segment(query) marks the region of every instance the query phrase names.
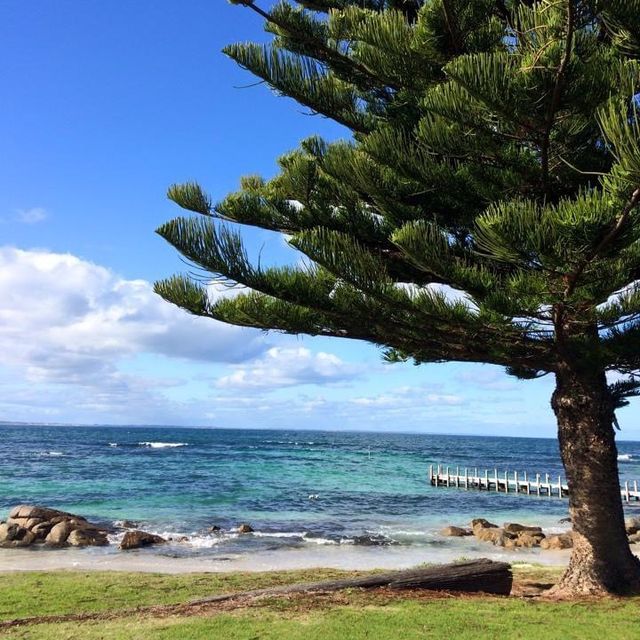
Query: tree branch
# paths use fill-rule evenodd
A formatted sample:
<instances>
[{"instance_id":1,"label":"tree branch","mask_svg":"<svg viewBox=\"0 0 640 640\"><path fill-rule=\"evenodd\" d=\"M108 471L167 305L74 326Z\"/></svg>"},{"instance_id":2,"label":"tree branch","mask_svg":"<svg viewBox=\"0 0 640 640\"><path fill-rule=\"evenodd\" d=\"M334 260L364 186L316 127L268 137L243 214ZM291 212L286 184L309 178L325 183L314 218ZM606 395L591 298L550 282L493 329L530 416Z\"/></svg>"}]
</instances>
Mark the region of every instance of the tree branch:
<instances>
[{"instance_id":1,"label":"tree branch","mask_svg":"<svg viewBox=\"0 0 640 640\"><path fill-rule=\"evenodd\" d=\"M369 87L381 87L380 79L365 66L352 58L342 54L325 46L321 47L318 41L309 37L301 31L295 30L294 34L300 41L322 49L325 55L324 62L330 62L332 58L340 63L351 67L367 78ZM286 32L292 33L290 26L277 19L273 15L257 6L253 0L235 0L236 4L240 4L250 9L262 17L268 22L276 26ZM398 90L402 88L386 80L385 83L391 89ZM319 56L317 59L322 60Z\"/></svg>"},{"instance_id":2,"label":"tree branch","mask_svg":"<svg viewBox=\"0 0 640 640\"><path fill-rule=\"evenodd\" d=\"M640 187L634 191L630 200L623 210L613 226L605 235L591 252L590 251L574 272L568 278L564 294L565 299L569 297L575 290L578 281L584 270L592 260L596 258L606 247L618 237L631 212L640 202Z\"/></svg>"},{"instance_id":3,"label":"tree branch","mask_svg":"<svg viewBox=\"0 0 640 640\"><path fill-rule=\"evenodd\" d=\"M551 134L555 121L555 115L558 108L562 92L566 78L566 71L570 60L571 52L573 45L574 23L575 19L574 11L573 0L568 0L567 7L567 31L565 49L558 70L552 96L547 114L541 147L541 160L543 184L545 195L548 198L550 194L549 175L549 163L550 141Z\"/></svg>"}]
</instances>

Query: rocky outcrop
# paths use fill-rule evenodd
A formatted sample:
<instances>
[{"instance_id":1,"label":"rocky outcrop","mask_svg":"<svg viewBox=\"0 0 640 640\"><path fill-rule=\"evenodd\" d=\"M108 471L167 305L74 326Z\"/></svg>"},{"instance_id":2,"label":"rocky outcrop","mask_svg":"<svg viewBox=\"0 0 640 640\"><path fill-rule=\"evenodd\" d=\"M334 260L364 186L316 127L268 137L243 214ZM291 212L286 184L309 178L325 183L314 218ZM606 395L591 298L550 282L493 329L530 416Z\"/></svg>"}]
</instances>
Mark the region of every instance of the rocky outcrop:
<instances>
[{"instance_id":1,"label":"rocky outcrop","mask_svg":"<svg viewBox=\"0 0 640 640\"><path fill-rule=\"evenodd\" d=\"M479 528L498 528L498 525L492 523L483 518L476 518L471 521L471 527L474 531Z\"/></svg>"},{"instance_id":2,"label":"rocky outcrop","mask_svg":"<svg viewBox=\"0 0 640 640\"><path fill-rule=\"evenodd\" d=\"M30 545L35 539L35 535L29 530L13 522L9 522L0 524L0 547L4 547L8 548L13 547L25 547Z\"/></svg>"},{"instance_id":3,"label":"rocky outcrop","mask_svg":"<svg viewBox=\"0 0 640 640\"><path fill-rule=\"evenodd\" d=\"M514 523L506 523L501 527L483 518L476 518L471 521L471 529L453 526L447 527L439 532L442 536L459 537L470 535L475 536L478 540L509 549L540 547L546 549L563 549L572 547L572 537L571 532L547 537L541 527Z\"/></svg>"},{"instance_id":4,"label":"rocky outcrop","mask_svg":"<svg viewBox=\"0 0 640 640\"><path fill-rule=\"evenodd\" d=\"M86 528L84 529L76 529L71 531L67 539L67 543L72 546L80 547L93 546L105 546L109 544L107 536L105 532L95 529Z\"/></svg>"},{"instance_id":5,"label":"rocky outcrop","mask_svg":"<svg viewBox=\"0 0 640 640\"><path fill-rule=\"evenodd\" d=\"M516 539L515 537L515 546L518 547L530 548L540 546L542 541L547 537L545 535L541 530L537 532L523 531L519 532Z\"/></svg>"},{"instance_id":6,"label":"rocky outcrop","mask_svg":"<svg viewBox=\"0 0 640 640\"><path fill-rule=\"evenodd\" d=\"M559 550L573 548L573 537L571 532L563 533L564 534L552 535L547 537L541 541L540 546L542 549L551 550Z\"/></svg>"},{"instance_id":7,"label":"rocky outcrop","mask_svg":"<svg viewBox=\"0 0 640 640\"><path fill-rule=\"evenodd\" d=\"M447 537L461 537L470 536L474 534L470 529L453 526L448 526L440 531L440 534Z\"/></svg>"},{"instance_id":8,"label":"rocky outcrop","mask_svg":"<svg viewBox=\"0 0 640 640\"><path fill-rule=\"evenodd\" d=\"M244 523L239 525L238 530L237 528L238 533L244 534L247 533L251 533L255 530L248 524Z\"/></svg>"},{"instance_id":9,"label":"rocky outcrop","mask_svg":"<svg viewBox=\"0 0 640 640\"><path fill-rule=\"evenodd\" d=\"M524 532L531 533L542 533L542 528L537 526L529 526L523 525L516 523L505 523L503 526L504 532L512 534L519 534Z\"/></svg>"},{"instance_id":10,"label":"rocky outcrop","mask_svg":"<svg viewBox=\"0 0 640 640\"><path fill-rule=\"evenodd\" d=\"M70 513L37 505L18 505L11 510L7 522L0 526L0 547L24 547L34 544L45 544L52 547L73 546L100 546L108 544L107 531L104 527L91 523L83 517Z\"/></svg>"},{"instance_id":11,"label":"rocky outcrop","mask_svg":"<svg viewBox=\"0 0 640 640\"><path fill-rule=\"evenodd\" d=\"M476 527L474 530L475 537L482 541L491 543L497 546L505 546L508 537L505 533L503 529L495 527Z\"/></svg>"},{"instance_id":12,"label":"rocky outcrop","mask_svg":"<svg viewBox=\"0 0 640 640\"><path fill-rule=\"evenodd\" d=\"M626 534L631 535L640 532L640 516L632 516L634 517L629 517L625 519Z\"/></svg>"},{"instance_id":13,"label":"rocky outcrop","mask_svg":"<svg viewBox=\"0 0 640 640\"><path fill-rule=\"evenodd\" d=\"M640 544L640 531L633 533L628 537L628 539L630 544Z\"/></svg>"},{"instance_id":14,"label":"rocky outcrop","mask_svg":"<svg viewBox=\"0 0 640 640\"><path fill-rule=\"evenodd\" d=\"M153 545L160 544L167 542L165 539L160 536L139 530L135 530L133 531L127 531L124 536L120 544L120 549L127 550L136 549Z\"/></svg>"}]
</instances>

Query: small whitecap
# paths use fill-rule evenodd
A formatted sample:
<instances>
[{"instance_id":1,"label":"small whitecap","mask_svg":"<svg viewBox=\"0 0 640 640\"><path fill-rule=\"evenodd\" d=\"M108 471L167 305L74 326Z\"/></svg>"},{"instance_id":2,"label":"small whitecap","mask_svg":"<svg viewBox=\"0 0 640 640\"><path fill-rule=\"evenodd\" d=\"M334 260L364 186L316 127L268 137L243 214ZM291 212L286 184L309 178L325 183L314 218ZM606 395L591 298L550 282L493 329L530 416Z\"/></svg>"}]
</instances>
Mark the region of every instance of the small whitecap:
<instances>
[{"instance_id":1,"label":"small whitecap","mask_svg":"<svg viewBox=\"0 0 640 640\"><path fill-rule=\"evenodd\" d=\"M171 448L184 447L189 445L187 443L165 442L139 442L138 445L144 447L161 449L162 448Z\"/></svg>"}]
</instances>

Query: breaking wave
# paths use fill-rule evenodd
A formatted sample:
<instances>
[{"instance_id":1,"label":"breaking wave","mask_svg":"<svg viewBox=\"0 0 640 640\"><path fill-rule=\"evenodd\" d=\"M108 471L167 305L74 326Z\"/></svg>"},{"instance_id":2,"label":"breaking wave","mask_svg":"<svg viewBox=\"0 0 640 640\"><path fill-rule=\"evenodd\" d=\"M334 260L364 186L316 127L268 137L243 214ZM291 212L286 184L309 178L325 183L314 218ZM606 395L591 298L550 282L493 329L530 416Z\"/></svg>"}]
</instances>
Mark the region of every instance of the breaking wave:
<instances>
[{"instance_id":1,"label":"breaking wave","mask_svg":"<svg viewBox=\"0 0 640 640\"><path fill-rule=\"evenodd\" d=\"M171 448L184 447L189 445L187 443L167 442L139 442L138 445L140 446L157 449L164 448Z\"/></svg>"}]
</instances>

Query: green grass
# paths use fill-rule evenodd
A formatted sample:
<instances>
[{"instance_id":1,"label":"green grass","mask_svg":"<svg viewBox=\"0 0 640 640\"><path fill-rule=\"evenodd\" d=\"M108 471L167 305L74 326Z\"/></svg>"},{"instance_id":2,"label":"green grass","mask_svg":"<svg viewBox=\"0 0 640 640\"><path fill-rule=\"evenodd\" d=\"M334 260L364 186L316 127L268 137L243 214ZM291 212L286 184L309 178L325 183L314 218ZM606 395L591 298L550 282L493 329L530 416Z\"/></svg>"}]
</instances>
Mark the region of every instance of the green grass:
<instances>
[{"instance_id":1,"label":"green grass","mask_svg":"<svg viewBox=\"0 0 640 640\"><path fill-rule=\"evenodd\" d=\"M565 639L594 640L638 637L639 598L582 603L557 603L520 598L474 597L440 597L422 598L408 594L352 591L328 596L303 596L256 601L249 606L194 616L179 615L153 616L143 613L103 620L36 624L0 630L0 638L111 640L179 639L190 640L221 638L228 640L375 640L449 638L457 640L514 639L555 640ZM83 612L116 612L139 605L180 603L204 595L343 575L347 572L324 570L271 573L160 575L97 572L93 573L65 572L0 574L0 619ZM552 582L558 571L534 567L517 570L517 576Z\"/></svg>"},{"instance_id":2,"label":"green grass","mask_svg":"<svg viewBox=\"0 0 640 640\"><path fill-rule=\"evenodd\" d=\"M358 575L357 573L323 569L315 570L272 572L221 573L177 574L179 575L117 572L85 572L69 571L0 573L0 620L37 616L100 612L140 606L174 604L214 594L235 592L278 585Z\"/></svg>"}]
</instances>

